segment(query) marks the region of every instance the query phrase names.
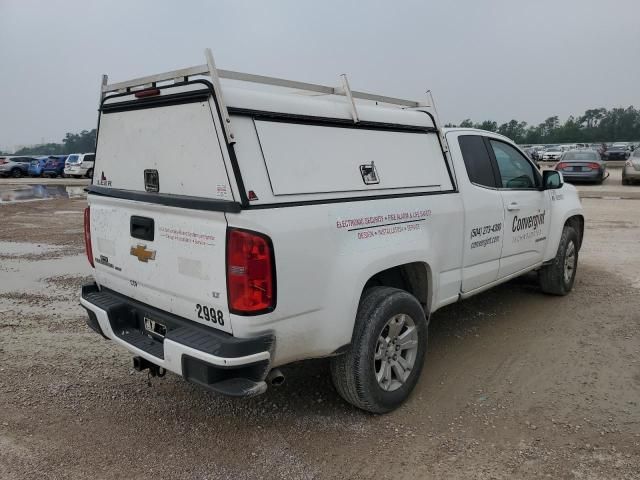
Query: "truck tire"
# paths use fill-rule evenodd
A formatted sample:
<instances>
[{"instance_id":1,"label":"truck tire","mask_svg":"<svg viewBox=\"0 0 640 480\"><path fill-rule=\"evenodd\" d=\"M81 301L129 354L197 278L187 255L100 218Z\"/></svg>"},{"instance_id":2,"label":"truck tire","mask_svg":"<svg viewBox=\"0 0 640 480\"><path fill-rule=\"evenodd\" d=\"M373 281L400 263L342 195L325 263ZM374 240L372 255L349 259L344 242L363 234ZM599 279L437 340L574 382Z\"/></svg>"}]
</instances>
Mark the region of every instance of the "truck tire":
<instances>
[{"instance_id":1,"label":"truck tire","mask_svg":"<svg viewBox=\"0 0 640 480\"><path fill-rule=\"evenodd\" d=\"M334 386L342 398L358 408L375 413L384 413L395 409L407 399L419 379L427 346L428 325L422 305L409 293L399 289L387 287L374 287L365 291L360 301L351 344L347 352L331 359L331 373Z\"/></svg>"},{"instance_id":2,"label":"truck tire","mask_svg":"<svg viewBox=\"0 0 640 480\"><path fill-rule=\"evenodd\" d=\"M574 284L578 263L578 235L574 228L566 225L563 230L556 256L551 263L542 267L539 272L539 280L542 291L549 294L564 296L572 290Z\"/></svg>"}]
</instances>

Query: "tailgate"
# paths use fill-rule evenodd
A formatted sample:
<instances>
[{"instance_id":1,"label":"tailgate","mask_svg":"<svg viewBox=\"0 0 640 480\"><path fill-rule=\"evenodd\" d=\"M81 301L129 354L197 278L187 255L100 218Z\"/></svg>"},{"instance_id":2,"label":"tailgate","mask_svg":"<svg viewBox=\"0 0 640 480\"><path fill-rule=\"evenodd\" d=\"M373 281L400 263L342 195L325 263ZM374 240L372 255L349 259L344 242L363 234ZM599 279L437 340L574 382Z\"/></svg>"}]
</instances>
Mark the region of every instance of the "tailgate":
<instances>
[{"instance_id":1,"label":"tailgate","mask_svg":"<svg viewBox=\"0 0 640 480\"><path fill-rule=\"evenodd\" d=\"M178 208L99 196L90 195L91 232L96 281L100 285L157 308L197 322L231 332L226 290L225 257L226 217L225 213ZM132 233L140 237L153 238L153 240L135 238Z\"/></svg>"},{"instance_id":2,"label":"tailgate","mask_svg":"<svg viewBox=\"0 0 640 480\"><path fill-rule=\"evenodd\" d=\"M99 284L141 302L194 321L226 331L232 332L227 305L225 256L226 222L225 211L234 211L234 199L226 161L228 154L221 132L215 104L208 90L198 83L197 90L183 90L175 94L164 91L156 97L137 100L131 95L104 100L100 118L93 183L89 188L91 234L96 280Z\"/></svg>"}]
</instances>

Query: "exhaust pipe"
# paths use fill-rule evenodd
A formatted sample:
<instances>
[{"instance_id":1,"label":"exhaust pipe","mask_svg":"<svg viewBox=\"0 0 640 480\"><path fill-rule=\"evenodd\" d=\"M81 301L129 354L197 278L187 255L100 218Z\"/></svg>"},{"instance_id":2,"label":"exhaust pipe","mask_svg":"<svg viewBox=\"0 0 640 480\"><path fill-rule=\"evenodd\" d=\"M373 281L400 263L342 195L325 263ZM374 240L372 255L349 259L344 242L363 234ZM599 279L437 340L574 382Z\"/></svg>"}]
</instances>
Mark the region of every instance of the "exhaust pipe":
<instances>
[{"instance_id":1,"label":"exhaust pipe","mask_svg":"<svg viewBox=\"0 0 640 480\"><path fill-rule=\"evenodd\" d=\"M275 368L270 371L266 378L266 382L272 386L277 387L282 386L285 382L285 377L279 368Z\"/></svg>"}]
</instances>

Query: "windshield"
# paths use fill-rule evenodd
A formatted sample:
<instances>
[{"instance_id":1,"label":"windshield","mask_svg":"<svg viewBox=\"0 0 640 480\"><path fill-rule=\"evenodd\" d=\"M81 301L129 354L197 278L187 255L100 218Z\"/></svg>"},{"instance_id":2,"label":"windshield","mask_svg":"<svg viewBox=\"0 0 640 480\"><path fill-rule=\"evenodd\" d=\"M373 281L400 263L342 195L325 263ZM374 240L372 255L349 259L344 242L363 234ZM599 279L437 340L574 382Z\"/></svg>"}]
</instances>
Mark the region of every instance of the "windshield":
<instances>
[{"instance_id":1,"label":"windshield","mask_svg":"<svg viewBox=\"0 0 640 480\"><path fill-rule=\"evenodd\" d=\"M599 160L599 155L594 152L567 152L563 158L563 160L583 160L590 161Z\"/></svg>"},{"instance_id":2,"label":"windshield","mask_svg":"<svg viewBox=\"0 0 640 480\"><path fill-rule=\"evenodd\" d=\"M552 147L554 148L549 148L545 151L548 152L559 152L561 151L560 148L556 147Z\"/></svg>"},{"instance_id":3,"label":"windshield","mask_svg":"<svg viewBox=\"0 0 640 480\"><path fill-rule=\"evenodd\" d=\"M79 163L79 155L69 155L67 159L67 163L71 163L69 164L75 163Z\"/></svg>"}]
</instances>

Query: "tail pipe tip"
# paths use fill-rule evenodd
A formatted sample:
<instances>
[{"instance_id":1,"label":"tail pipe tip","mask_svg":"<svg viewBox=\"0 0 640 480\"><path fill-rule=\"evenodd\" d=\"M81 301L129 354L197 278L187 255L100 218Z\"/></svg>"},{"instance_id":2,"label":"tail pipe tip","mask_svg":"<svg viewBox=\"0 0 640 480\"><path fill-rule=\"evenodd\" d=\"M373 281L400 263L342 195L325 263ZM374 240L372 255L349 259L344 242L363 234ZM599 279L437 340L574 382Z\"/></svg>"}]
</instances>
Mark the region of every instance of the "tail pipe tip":
<instances>
[{"instance_id":1,"label":"tail pipe tip","mask_svg":"<svg viewBox=\"0 0 640 480\"><path fill-rule=\"evenodd\" d=\"M271 370L267 376L266 381L269 385L276 387L282 386L285 382L286 378L282 372L279 368L276 368Z\"/></svg>"}]
</instances>

